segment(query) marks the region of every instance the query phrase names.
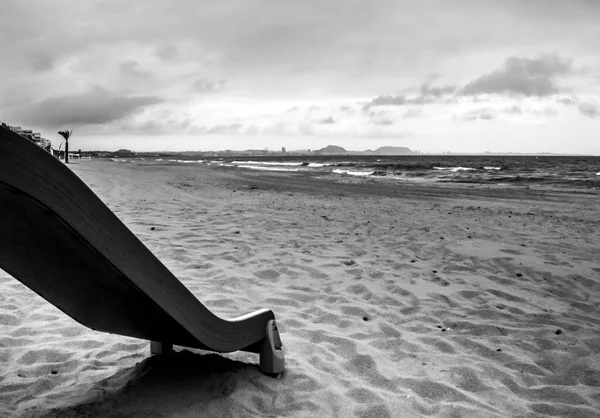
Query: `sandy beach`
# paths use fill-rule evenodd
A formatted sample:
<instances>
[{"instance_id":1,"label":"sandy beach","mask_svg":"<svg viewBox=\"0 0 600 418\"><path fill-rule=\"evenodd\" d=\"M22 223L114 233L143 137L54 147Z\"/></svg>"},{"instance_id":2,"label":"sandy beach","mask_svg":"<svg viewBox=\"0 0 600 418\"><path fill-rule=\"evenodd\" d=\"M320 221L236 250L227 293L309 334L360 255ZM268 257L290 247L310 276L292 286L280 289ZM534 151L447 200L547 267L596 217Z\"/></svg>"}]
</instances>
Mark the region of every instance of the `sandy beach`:
<instances>
[{"instance_id":1,"label":"sandy beach","mask_svg":"<svg viewBox=\"0 0 600 418\"><path fill-rule=\"evenodd\" d=\"M203 303L220 316L230 318L264 307L274 310L286 352L286 371L279 379L266 376L257 371L258 355L239 352L221 355L180 347L168 358L150 357L149 342L96 332L83 327L0 270L0 416L39 416L62 417L92 416L213 417L281 416L298 417L600 417L600 193L596 190L575 191L534 188L412 184L345 178L339 181L294 173L263 173L195 165L93 160L70 166L117 215Z\"/></svg>"}]
</instances>

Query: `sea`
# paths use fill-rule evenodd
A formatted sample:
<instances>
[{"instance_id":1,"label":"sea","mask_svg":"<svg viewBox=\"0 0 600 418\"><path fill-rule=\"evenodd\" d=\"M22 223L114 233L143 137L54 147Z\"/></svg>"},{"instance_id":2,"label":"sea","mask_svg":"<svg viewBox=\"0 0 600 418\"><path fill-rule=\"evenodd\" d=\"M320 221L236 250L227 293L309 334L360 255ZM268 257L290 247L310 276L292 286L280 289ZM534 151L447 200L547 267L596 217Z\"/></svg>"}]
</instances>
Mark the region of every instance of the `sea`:
<instances>
[{"instance_id":1,"label":"sea","mask_svg":"<svg viewBox=\"0 0 600 418\"><path fill-rule=\"evenodd\" d=\"M341 156L280 156L238 157L224 157L203 159L189 158L183 156L155 158L116 158L112 161L127 162L142 160L149 162L176 164L200 164L228 169L258 171L298 173L333 176L357 177L378 180L405 182L466 183L506 185L544 185L563 188L600 189L600 156L522 156L428 155L382 156L347 155Z\"/></svg>"}]
</instances>

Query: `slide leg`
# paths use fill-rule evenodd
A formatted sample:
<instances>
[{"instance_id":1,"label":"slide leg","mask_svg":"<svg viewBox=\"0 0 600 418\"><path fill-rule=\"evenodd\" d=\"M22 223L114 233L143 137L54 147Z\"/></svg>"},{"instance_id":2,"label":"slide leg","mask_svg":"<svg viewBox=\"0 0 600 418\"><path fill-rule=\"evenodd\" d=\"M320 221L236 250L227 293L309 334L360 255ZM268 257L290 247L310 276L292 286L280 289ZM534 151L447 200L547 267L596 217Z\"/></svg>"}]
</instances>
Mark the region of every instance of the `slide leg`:
<instances>
[{"instance_id":1,"label":"slide leg","mask_svg":"<svg viewBox=\"0 0 600 418\"><path fill-rule=\"evenodd\" d=\"M277 327L277 326L274 320L270 320L267 324L266 329L266 334L261 348L259 369L262 373L274 375L283 372L285 365L284 351Z\"/></svg>"},{"instance_id":2,"label":"slide leg","mask_svg":"<svg viewBox=\"0 0 600 418\"><path fill-rule=\"evenodd\" d=\"M172 352L173 346L172 344L153 341L151 341L150 344L150 350L151 354L155 355L168 354Z\"/></svg>"}]
</instances>

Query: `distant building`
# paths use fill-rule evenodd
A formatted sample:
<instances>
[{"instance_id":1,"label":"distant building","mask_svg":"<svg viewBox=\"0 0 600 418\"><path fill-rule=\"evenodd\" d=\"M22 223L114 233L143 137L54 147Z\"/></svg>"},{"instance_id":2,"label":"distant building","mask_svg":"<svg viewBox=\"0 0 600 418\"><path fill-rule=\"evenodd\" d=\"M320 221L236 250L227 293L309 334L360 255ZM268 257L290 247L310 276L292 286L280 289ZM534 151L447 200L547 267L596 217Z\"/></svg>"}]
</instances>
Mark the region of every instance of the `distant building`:
<instances>
[{"instance_id":1,"label":"distant building","mask_svg":"<svg viewBox=\"0 0 600 418\"><path fill-rule=\"evenodd\" d=\"M281 151L282 153L286 153L286 148L284 147L282 147Z\"/></svg>"},{"instance_id":2,"label":"distant building","mask_svg":"<svg viewBox=\"0 0 600 418\"><path fill-rule=\"evenodd\" d=\"M51 141L48 140L42 137L40 133L36 133L29 129L24 129L19 126L10 128L15 132L20 135L28 139L47 151L47 152L51 152Z\"/></svg>"},{"instance_id":3,"label":"distant building","mask_svg":"<svg viewBox=\"0 0 600 418\"><path fill-rule=\"evenodd\" d=\"M118 157L134 157L136 153L128 149L120 149L116 151L115 154Z\"/></svg>"}]
</instances>

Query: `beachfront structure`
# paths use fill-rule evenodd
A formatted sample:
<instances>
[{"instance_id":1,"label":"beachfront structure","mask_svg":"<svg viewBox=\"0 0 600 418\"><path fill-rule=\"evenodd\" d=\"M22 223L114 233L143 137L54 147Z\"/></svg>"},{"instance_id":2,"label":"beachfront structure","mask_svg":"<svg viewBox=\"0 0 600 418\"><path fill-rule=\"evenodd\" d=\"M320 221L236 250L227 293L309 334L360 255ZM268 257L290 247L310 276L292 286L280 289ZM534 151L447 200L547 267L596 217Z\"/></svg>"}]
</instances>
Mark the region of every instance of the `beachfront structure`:
<instances>
[{"instance_id":1,"label":"beachfront structure","mask_svg":"<svg viewBox=\"0 0 600 418\"><path fill-rule=\"evenodd\" d=\"M51 141L45 138L41 137L40 133L33 132L33 130L29 129L24 129L19 126L12 126L11 130L35 143L39 146L44 149L48 152L51 152Z\"/></svg>"},{"instance_id":2,"label":"beachfront structure","mask_svg":"<svg viewBox=\"0 0 600 418\"><path fill-rule=\"evenodd\" d=\"M132 151L128 149L120 149L115 152L115 153L117 157L124 158L131 157L135 157L135 152Z\"/></svg>"}]
</instances>

